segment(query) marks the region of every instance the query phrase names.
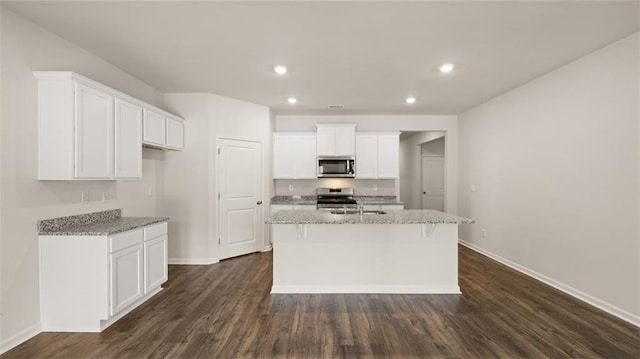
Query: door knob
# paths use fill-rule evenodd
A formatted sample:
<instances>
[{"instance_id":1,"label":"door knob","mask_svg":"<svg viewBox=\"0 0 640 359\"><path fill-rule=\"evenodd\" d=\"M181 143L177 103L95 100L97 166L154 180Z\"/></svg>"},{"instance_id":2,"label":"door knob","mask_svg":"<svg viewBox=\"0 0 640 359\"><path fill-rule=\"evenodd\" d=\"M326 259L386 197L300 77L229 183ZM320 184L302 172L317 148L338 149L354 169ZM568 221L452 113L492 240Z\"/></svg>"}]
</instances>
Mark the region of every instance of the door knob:
<instances>
[{"instance_id":1,"label":"door knob","mask_svg":"<svg viewBox=\"0 0 640 359\"><path fill-rule=\"evenodd\" d=\"M262 201L256 201L258 202L255 204L260 205L262 204Z\"/></svg>"}]
</instances>

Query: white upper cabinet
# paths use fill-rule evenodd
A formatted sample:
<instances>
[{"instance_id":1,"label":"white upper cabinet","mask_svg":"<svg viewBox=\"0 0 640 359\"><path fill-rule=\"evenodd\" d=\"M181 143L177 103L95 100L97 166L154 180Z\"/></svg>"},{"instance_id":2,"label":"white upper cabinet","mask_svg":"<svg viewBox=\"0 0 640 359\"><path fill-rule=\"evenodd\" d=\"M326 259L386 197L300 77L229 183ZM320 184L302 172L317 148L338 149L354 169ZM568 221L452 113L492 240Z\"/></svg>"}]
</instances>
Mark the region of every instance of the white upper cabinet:
<instances>
[{"instance_id":1,"label":"white upper cabinet","mask_svg":"<svg viewBox=\"0 0 640 359\"><path fill-rule=\"evenodd\" d=\"M378 168L377 149L378 143L376 135L364 135L358 134L356 137L356 178L360 178L364 179L369 178L377 178Z\"/></svg>"},{"instance_id":2,"label":"white upper cabinet","mask_svg":"<svg viewBox=\"0 0 640 359\"><path fill-rule=\"evenodd\" d=\"M399 133L382 134L370 133L358 133L356 136L356 179L389 179L398 178L399 174Z\"/></svg>"},{"instance_id":3,"label":"white upper cabinet","mask_svg":"<svg viewBox=\"0 0 640 359\"><path fill-rule=\"evenodd\" d=\"M167 115L161 112L146 108L144 109L143 130L143 144L156 148L181 150L184 146L184 124L183 120L176 117Z\"/></svg>"},{"instance_id":4,"label":"white upper cabinet","mask_svg":"<svg viewBox=\"0 0 640 359\"><path fill-rule=\"evenodd\" d=\"M399 134L392 134L390 135L378 135L378 146L377 150L378 158L378 178L399 178Z\"/></svg>"},{"instance_id":5,"label":"white upper cabinet","mask_svg":"<svg viewBox=\"0 0 640 359\"><path fill-rule=\"evenodd\" d=\"M317 157L334 157L338 156L347 157L351 157L355 156L355 132L356 124L316 124L317 128Z\"/></svg>"},{"instance_id":6,"label":"white upper cabinet","mask_svg":"<svg viewBox=\"0 0 640 359\"><path fill-rule=\"evenodd\" d=\"M152 110L146 108L144 109L143 126L143 143L146 144L164 146L166 143L166 116L161 113L155 112Z\"/></svg>"},{"instance_id":7,"label":"white upper cabinet","mask_svg":"<svg viewBox=\"0 0 640 359\"><path fill-rule=\"evenodd\" d=\"M84 77L69 71L37 71L33 74L38 80L38 180L109 180L123 178L141 178L142 143L149 143L161 148L174 149L182 149L184 125L182 120L127 95Z\"/></svg>"},{"instance_id":8,"label":"white upper cabinet","mask_svg":"<svg viewBox=\"0 0 640 359\"><path fill-rule=\"evenodd\" d=\"M75 129L75 163L75 177L85 179L113 178L113 109L114 97L100 90L81 83L75 82Z\"/></svg>"},{"instance_id":9,"label":"white upper cabinet","mask_svg":"<svg viewBox=\"0 0 640 359\"><path fill-rule=\"evenodd\" d=\"M180 119L172 117L167 117L166 122L166 147L174 149L182 149L184 146L184 122Z\"/></svg>"},{"instance_id":10,"label":"white upper cabinet","mask_svg":"<svg viewBox=\"0 0 640 359\"><path fill-rule=\"evenodd\" d=\"M68 72L35 72L38 82L38 180L101 180L114 178L114 97L106 87Z\"/></svg>"},{"instance_id":11,"label":"white upper cabinet","mask_svg":"<svg viewBox=\"0 0 640 359\"><path fill-rule=\"evenodd\" d=\"M316 134L274 133L273 138L273 178L278 179L314 179L317 177L316 170L317 163L316 152Z\"/></svg>"},{"instance_id":12,"label":"white upper cabinet","mask_svg":"<svg viewBox=\"0 0 640 359\"><path fill-rule=\"evenodd\" d=\"M116 98L115 103L115 178L129 178L133 179L142 177L142 128L143 108L138 104L120 98Z\"/></svg>"}]
</instances>

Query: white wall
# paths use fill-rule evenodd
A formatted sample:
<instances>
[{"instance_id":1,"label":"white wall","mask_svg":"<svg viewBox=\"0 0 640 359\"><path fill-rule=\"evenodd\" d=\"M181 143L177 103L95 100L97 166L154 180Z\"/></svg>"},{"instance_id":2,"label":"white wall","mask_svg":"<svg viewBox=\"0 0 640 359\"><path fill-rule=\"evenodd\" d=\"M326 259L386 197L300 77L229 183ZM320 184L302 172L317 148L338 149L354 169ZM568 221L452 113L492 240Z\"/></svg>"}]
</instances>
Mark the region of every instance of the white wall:
<instances>
[{"instance_id":1,"label":"white wall","mask_svg":"<svg viewBox=\"0 0 640 359\"><path fill-rule=\"evenodd\" d=\"M170 262L199 264L212 263L218 261L217 194L217 143L220 138L227 138L261 142L263 158L263 217L267 219L271 187L270 179L271 135L271 116L267 107L212 94L165 94L165 103L168 109L186 119L185 148L179 155L167 155L166 169L163 174L164 188L161 213L175 219L177 225L170 229L170 238L175 238L169 249ZM270 242L265 224L263 247L268 247Z\"/></svg>"},{"instance_id":2,"label":"white wall","mask_svg":"<svg viewBox=\"0 0 640 359\"><path fill-rule=\"evenodd\" d=\"M447 181L446 204L447 212L457 214L457 172L458 168L457 155L458 137L457 130L457 116L438 115L404 116L394 115L382 116L354 115L352 116L276 116L275 131L280 132L316 132L315 123L357 123L356 131L362 132L373 131L441 131L447 133L446 149L448 162L446 172ZM401 179L398 183L401 200L403 191Z\"/></svg>"},{"instance_id":3,"label":"white wall","mask_svg":"<svg viewBox=\"0 0 640 359\"><path fill-rule=\"evenodd\" d=\"M89 181L71 182L37 181L37 83L31 72L35 70L71 70L157 106L163 105L161 93L108 63L1 7L1 44L2 48L1 79L1 167L0 188L2 221L0 242L2 255L0 269L1 287L0 350L7 350L10 346L39 331L39 289L36 222L43 219L118 208L122 209L124 215L141 216L156 216L156 200L158 181L156 172L162 165L163 153L153 150L143 150L143 179L138 181ZM91 203L80 204L80 191L90 191ZM112 199L105 202L100 202L103 190L109 192Z\"/></svg>"},{"instance_id":4,"label":"white wall","mask_svg":"<svg viewBox=\"0 0 640 359\"><path fill-rule=\"evenodd\" d=\"M476 248L500 257L505 261L632 322L640 325L640 257L638 220L639 176L639 56L638 37L636 33L461 114L459 120L459 214L476 220L475 224L462 228L462 238ZM482 228L488 230L486 239L480 236ZM476 191L470 192L469 185L475 185Z\"/></svg>"},{"instance_id":5,"label":"white wall","mask_svg":"<svg viewBox=\"0 0 640 359\"><path fill-rule=\"evenodd\" d=\"M447 132L437 131L425 131L400 140L400 200L405 203L405 209L422 209L422 175L421 144L447 136ZM453 191L457 190L456 184L451 182L446 182L446 190L453 186ZM448 170L452 166L447 162L445 165ZM449 211L449 207L445 206L445 211L453 213ZM447 201L445 197L447 206L451 201Z\"/></svg>"},{"instance_id":6,"label":"white wall","mask_svg":"<svg viewBox=\"0 0 640 359\"><path fill-rule=\"evenodd\" d=\"M171 218L172 222L169 228L169 253L170 263L212 263L217 261L215 248L210 248L209 239L213 237L209 232L209 174L210 168L213 164L210 154L213 140L210 140L209 94L167 94L164 101L169 110L185 119L184 148L182 152L171 152L166 154L166 164L162 176L164 181L162 197L159 201L159 212Z\"/></svg>"},{"instance_id":7,"label":"white wall","mask_svg":"<svg viewBox=\"0 0 640 359\"><path fill-rule=\"evenodd\" d=\"M397 196L396 191L396 180L390 179L357 179L335 178L322 178L320 179L282 179L274 180L275 195L283 195L287 196L294 195L300 195L315 196L317 187L327 187L331 188L346 187L352 187L356 196ZM293 185L293 191L289 191L289 185Z\"/></svg>"}]
</instances>

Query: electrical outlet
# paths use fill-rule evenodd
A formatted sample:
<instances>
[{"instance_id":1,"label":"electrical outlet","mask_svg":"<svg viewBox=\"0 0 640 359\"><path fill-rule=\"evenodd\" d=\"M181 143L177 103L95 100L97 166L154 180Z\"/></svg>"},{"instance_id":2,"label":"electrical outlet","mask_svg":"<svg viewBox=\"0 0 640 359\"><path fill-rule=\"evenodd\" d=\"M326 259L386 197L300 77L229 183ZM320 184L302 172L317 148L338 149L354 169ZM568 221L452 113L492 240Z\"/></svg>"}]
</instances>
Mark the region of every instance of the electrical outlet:
<instances>
[{"instance_id":1,"label":"electrical outlet","mask_svg":"<svg viewBox=\"0 0 640 359\"><path fill-rule=\"evenodd\" d=\"M469 188L470 192L475 192L476 189L474 184L470 184L472 185L469 185Z\"/></svg>"},{"instance_id":2,"label":"electrical outlet","mask_svg":"<svg viewBox=\"0 0 640 359\"><path fill-rule=\"evenodd\" d=\"M108 200L109 200L110 196L108 191L103 191L102 194L102 202L104 202Z\"/></svg>"},{"instance_id":3,"label":"electrical outlet","mask_svg":"<svg viewBox=\"0 0 640 359\"><path fill-rule=\"evenodd\" d=\"M153 191L152 187L148 187L147 194L148 197L153 197Z\"/></svg>"},{"instance_id":4,"label":"electrical outlet","mask_svg":"<svg viewBox=\"0 0 640 359\"><path fill-rule=\"evenodd\" d=\"M375 193L378 189L378 186L374 184L372 187L372 189Z\"/></svg>"},{"instance_id":5,"label":"electrical outlet","mask_svg":"<svg viewBox=\"0 0 640 359\"><path fill-rule=\"evenodd\" d=\"M487 237L487 233L486 229L482 229L481 232L481 236L482 238L486 238Z\"/></svg>"},{"instance_id":6,"label":"electrical outlet","mask_svg":"<svg viewBox=\"0 0 640 359\"><path fill-rule=\"evenodd\" d=\"M293 185L289 185L288 188L288 189L291 193L294 189L294 186Z\"/></svg>"},{"instance_id":7,"label":"electrical outlet","mask_svg":"<svg viewBox=\"0 0 640 359\"><path fill-rule=\"evenodd\" d=\"M89 192L87 191L82 191L81 194L81 203L85 203L89 202Z\"/></svg>"}]
</instances>

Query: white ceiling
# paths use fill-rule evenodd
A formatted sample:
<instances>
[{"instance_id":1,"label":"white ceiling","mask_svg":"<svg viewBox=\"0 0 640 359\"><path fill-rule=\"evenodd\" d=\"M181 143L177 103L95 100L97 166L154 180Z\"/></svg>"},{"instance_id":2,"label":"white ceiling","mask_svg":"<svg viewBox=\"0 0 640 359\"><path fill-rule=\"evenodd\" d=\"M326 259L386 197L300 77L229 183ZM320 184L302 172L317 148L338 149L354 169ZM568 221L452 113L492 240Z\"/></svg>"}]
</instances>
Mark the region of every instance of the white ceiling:
<instances>
[{"instance_id":1,"label":"white ceiling","mask_svg":"<svg viewBox=\"0 0 640 359\"><path fill-rule=\"evenodd\" d=\"M163 92L209 92L269 106L278 114L456 114L638 30L638 2L535 1L531 2L461 1L437 2L268 2L104 1L46 1L4 2L4 6L97 55ZM455 62L457 70L447 75L440 74L436 68L443 62ZM277 64L287 65L290 71L282 78L274 74L273 66ZM405 104L404 99L411 94L419 100L412 106ZM285 102L288 96L298 97L298 103L293 106ZM344 105L343 110L328 110L327 105Z\"/></svg>"}]
</instances>

